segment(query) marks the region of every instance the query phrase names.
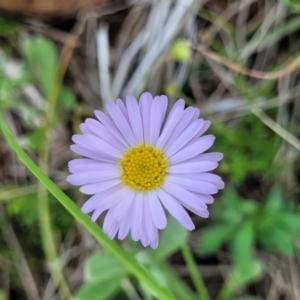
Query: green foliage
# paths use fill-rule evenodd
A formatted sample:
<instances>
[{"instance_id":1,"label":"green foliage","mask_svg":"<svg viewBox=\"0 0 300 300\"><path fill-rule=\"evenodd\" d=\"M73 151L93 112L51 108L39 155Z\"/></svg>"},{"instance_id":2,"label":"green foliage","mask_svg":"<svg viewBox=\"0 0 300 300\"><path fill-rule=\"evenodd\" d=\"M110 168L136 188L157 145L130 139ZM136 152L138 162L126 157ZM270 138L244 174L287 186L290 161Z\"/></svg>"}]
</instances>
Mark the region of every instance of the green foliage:
<instances>
[{"instance_id":1,"label":"green foliage","mask_svg":"<svg viewBox=\"0 0 300 300\"><path fill-rule=\"evenodd\" d=\"M289 203L285 201L281 193L277 190L271 191L266 200L260 203L248 200L242 199L235 193L233 189L227 188L221 201L215 204L213 211L214 220L213 224L203 230L200 246L200 253L204 255L211 254L218 250L221 246L226 245L231 253L234 264L232 274L235 284L245 284L260 276L262 269L260 264L255 258L254 250L256 244L268 251L292 256L295 250L294 246L297 239L300 228L300 217Z\"/></svg>"},{"instance_id":2,"label":"green foliage","mask_svg":"<svg viewBox=\"0 0 300 300\"><path fill-rule=\"evenodd\" d=\"M211 131L216 137L214 148L226 155L220 165L220 172L229 174L234 183L241 183L248 175L258 175L270 179L274 174L275 166L271 167L280 144L280 139L274 132L269 129L252 115L243 117L239 124L233 127L229 127L222 123L215 123L211 130Z\"/></svg>"},{"instance_id":3,"label":"green foliage","mask_svg":"<svg viewBox=\"0 0 300 300\"><path fill-rule=\"evenodd\" d=\"M288 6L295 11L295 12L300 13L300 4L298 0L279 0Z\"/></svg>"},{"instance_id":4,"label":"green foliage","mask_svg":"<svg viewBox=\"0 0 300 300\"><path fill-rule=\"evenodd\" d=\"M213 212L214 218L214 224L204 229L200 244L200 253L203 255L207 255L215 252L224 244L228 245L231 253L234 264L233 268L227 283L230 289L234 289L237 286L241 287L256 279L261 275L262 269L260 263L254 258L254 250L256 234L256 216L259 211L258 205L253 202L240 199L232 189L228 188L224 192L222 200L217 204L215 204Z\"/></svg>"},{"instance_id":5,"label":"green foliage","mask_svg":"<svg viewBox=\"0 0 300 300\"><path fill-rule=\"evenodd\" d=\"M23 144L35 151L39 150L39 141L44 134L44 128L37 128L33 120L40 120L45 116L45 111L34 106L20 97L20 90L28 84L35 83L40 89L46 100L55 86L55 82L58 68L58 57L56 49L53 43L48 39L40 37L28 37L22 41L22 47L25 59L25 64L21 62L18 75L10 79L4 72L7 60L0 61L0 108L12 108L20 117L21 121L26 128L32 130L27 136L23 138ZM74 94L69 88L62 86L59 92L58 103L60 108L55 116L64 117L64 110L74 110L76 104L76 99Z\"/></svg>"},{"instance_id":6,"label":"green foliage","mask_svg":"<svg viewBox=\"0 0 300 300\"><path fill-rule=\"evenodd\" d=\"M247 263L248 267L246 268L241 268L240 265L236 264L233 267L227 278L226 283L226 288L229 295L232 295L237 291L241 290L248 285L252 283L261 277L263 272L261 264L258 260L252 259ZM231 299L233 298L228 298Z\"/></svg>"},{"instance_id":7,"label":"green foliage","mask_svg":"<svg viewBox=\"0 0 300 300\"><path fill-rule=\"evenodd\" d=\"M217 251L220 246L224 244L229 244L235 257L237 257L239 252L243 252L243 255L251 256L251 247L257 243L265 249L269 251L282 253L288 255L292 255L295 241L296 241L300 227L300 217L294 210L293 206L289 205L278 190L271 191L266 200L261 203L248 200L242 199L231 189L227 188L221 201L215 205L213 210L214 224L206 228L203 233L201 241L200 250L201 254L209 254ZM238 247L238 244L245 248L241 251ZM279 233L282 239L278 238Z\"/></svg>"},{"instance_id":8,"label":"green foliage","mask_svg":"<svg viewBox=\"0 0 300 300\"><path fill-rule=\"evenodd\" d=\"M32 150L37 151L40 149L40 145L41 145L40 141L42 141L45 135L45 129L43 128L37 128L28 134L26 140L28 145Z\"/></svg>"},{"instance_id":9,"label":"green foliage","mask_svg":"<svg viewBox=\"0 0 300 300\"><path fill-rule=\"evenodd\" d=\"M113 279L117 276L124 278L128 273L124 267L110 254L102 252L92 257L86 262L85 271L85 279L89 282L100 282Z\"/></svg>"},{"instance_id":10,"label":"green foliage","mask_svg":"<svg viewBox=\"0 0 300 300\"><path fill-rule=\"evenodd\" d=\"M47 106L43 109L33 106L28 102L20 97L20 91L25 85L35 83L40 89L47 100L55 85L58 67L58 57L56 49L53 43L48 39L40 37L29 37L23 40L22 45L26 63L20 63L18 76L10 78L5 74L6 60L0 61L0 107L13 109L18 114L23 125L27 129L31 131L27 135L19 139L22 144L25 148L29 148L37 152L41 143L39 142L45 134L43 127L37 128L37 124L32 120L39 120L39 124L43 120ZM68 88L63 85L60 89L58 99L59 110L57 111L56 118L61 119L65 117L65 111L69 111L74 109L76 105L76 99L74 93Z\"/></svg>"},{"instance_id":11,"label":"green foliage","mask_svg":"<svg viewBox=\"0 0 300 300\"><path fill-rule=\"evenodd\" d=\"M86 262L84 275L85 281L84 285L75 296L75 300L87 300L85 299L93 300L93 299L97 300L108 299L119 292L121 287L121 281L129 274L126 270L111 254L107 253L101 252L92 257Z\"/></svg>"},{"instance_id":12,"label":"green foliage","mask_svg":"<svg viewBox=\"0 0 300 300\"><path fill-rule=\"evenodd\" d=\"M13 218L18 219L18 223L26 230L29 232L32 230L35 231L35 227L38 226L39 219L38 218L38 211L36 194L27 194L10 201L7 205L7 211L9 215ZM50 195L51 202L50 200L49 207L50 211L55 213L51 214L53 227L54 230L59 230L62 235L66 234L71 227L74 221L72 217L61 208L60 204L55 201Z\"/></svg>"},{"instance_id":13,"label":"green foliage","mask_svg":"<svg viewBox=\"0 0 300 300\"><path fill-rule=\"evenodd\" d=\"M0 17L0 36L7 37L11 35L15 34L22 28L22 24L18 21L20 20L10 18Z\"/></svg>"},{"instance_id":14,"label":"green foliage","mask_svg":"<svg viewBox=\"0 0 300 300\"><path fill-rule=\"evenodd\" d=\"M162 261L169 257L174 253L180 249L181 245L182 245L187 242L188 235L188 231L184 228L173 218L169 218L167 228L162 232L161 236L161 240L159 245L157 249L153 250L149 250L151 257L156 261Z\"/></svg>"},{"instance_id":15,"label":"green foliage","mask_svg":"<svg viewBox=\"0 0 300 300\"><path fill-rule=\"evenodd\" d=\"M258 99L270 99L274 97L275 97L274 92L274 83L271 81L262 81L256 84L255 88L248 83L243 76L237 74L234 79L234 84L235 86L247 101L252 102Z\"/></svg>"},{"instance_id":16,"label":"green foliage","mask_svg":"<svg viewBox=\"0 0 300 300\"><path fill-rule=\"evenodd\" d=\"M55 84L55 80L58 68L58 64L57 63L58 59L56 50L53 44L50 40L41 37L31 38L31 37L23 40L22 44L22 48L26 59L32 72L33 78L36 83L41 86L43 92L47 99L49 98L49 95Z\"/></svg>"},{"instance_id":17,"label":"green foliage","mask_svg":"<svg viewBox=\"0 0 300 300\"><path fill-rule=\"evenodd\" d=\"M260 277L262 273L262 268L260 262L254 258L253 251L255 239L254 224L250 219L249 221L245 221L237 231L231 243L231 248L232 256L234 263L234 267L231 274L233 280L232 284L234 284L240 287L247 284L256 279Z\"/></svg>"},{"instance_id":18,"label":"green foliage","mask_svg":"<svg viewBox=\"0 0 300 300\"><path fill-rule=\"evenodd\" d=\"M8 203L7 208L9 215L13 216L18 217L20 223L24 226L29 226L27 227L33 226L37 223L38 219L38 214L35 195L31 194L27 195L26 195L16 198Z\"/></svg>"},{"instance_id":19,"label":"green foliage","mask_svg":"<svg viewBox=\"0 0 300 300\"><path fill-rule=\"evenodd\" d=\"M300 224L300 216L294 212L294 208L291 203L287 203L280 192L275 189L268 197L262 211L264 215L259 217L261 221L257 225L257 238L266 251L283 253L290 256L295 254L295 250L294 245L299 236Z\"/></svg>"},{"instance_id":20,"label":"green foliage","mask_svg":"<svg viewBox=\"0 0 300 300\"><path fill-rule=\"evenodd\" d=\"M232 234L235 228L234 226L229 226L232 224L228 224L224 227L221 223L220 225L212 225L205 230L202 235L201 244L201 252L203 255L207 255L214 252L215 251L221 247L223 243L225 243Z\"/></svg>"},{"instance_id":21,"label":"green foliage","mask_svg":"<svg viewBox=\"0 0 300 300\"><path fill-rule=\"evenodd\" d=\"M46 99L48 100L55 87L58 70L58 55L54 44L50 40L43 37L30 37L22 40L22 47L26 61L28 66L31 71L32 78L35 83L40 86L43 93ZM59 103L63 108L68 109L74 109L76 102L75 96L71 90L63 86L62 86L60 90L59 97Z\"/></svg>"},{"instance_id":22,"label":"green foliage","mask_svg":"<svg viewBox=\"0 0 300 300\"><path fill-rule=\"evenodd\" d=\"M7 300L7 293L3 290L0 289L0 300Z\"/></svg>"},{"instance_id":23,"label":"green foliage","mask_svg":"<svg viewBox=\"0 0 300 300\"><path fill-rule=\"evenodd\" d=\"M36 250L41 248L40 233L37 229L39 225L38 215L37 200L35 194L29 194L14 198L8 202L6 206L6 210L7 212L6 217L11 221L20 241L25 251L29 249L29 251L33 249L38 252L40 251ZM36 256L31 259L36 260L39 255L35 254ZM30 239L27 238L30 236Z\"/></svg>"},{"instance_id":24,"label":"green foliage","mask_svg":"<svg viewBox=\"0 0 300 300\"><path fill-rule=\"evenodd\" d=\"M52 222L51 223L53 227L53 230L56 231L61 232L59 233L63 235L67 234L72 227L74 223L74 220L70 214L63 209L62 208L60 204L51 196L53 195L49 195L49 209L51 214L51 218Z\"/></svg>"},{"instance_id":25,"label":"green foliage","mask_svg":"<svg viewBox=\"0 0 300 300\"><path fill-rule=\"evenodd\" d=\"M20 74L16 78L12 79L9 78L5 73L5 66L6 68L5 61L0 61L0 107L3 108L14 108L18 109L21 105L21 110L25 105L24 100L20 99L18 91L26 82L26 77L24 74Z\"/></svg>"},{"instance_id":26,"label":"green foliage","mask_svg":"<svg viewBox=\"0 0 300 300\"><path fill-rule=\"evenodd\" d=\"M161 285L166 286L170 290L172 290L182 297L188 295L189 295L189 299L193 299L193 297L190 290L186 287L182 281L174 276L174 272L169 269L168 265L164 262L175 253L178 252L182 245L187 242L189 232L178 223L173 217L168 217L168 223L167 227L161 234L161 240L157 249L149 249L139 252L137 255L138 260L142 263L149 272ZM150 290L142 284L142 289L148 294L152 294Z\"/></svg>"},{"instance_id":27,"label":"green foliage","mask_svg":"<svg viewBox=\"0 0 300 300\"><path fill-rule=\"evenodd\" d=\"M129 252L136 257L139 262L148 273L152 277L163 286L164 286L178 294L182 298L189 294L189 299L193 299L194 295L185 284L176 277L173 271L165 262L166 259L179 250L182 245L187 241L188 235L188 231L181 226L174 218L169 218L167 228L162 232L161 241L158 248L154 250L150 248L144 249L136 249L136 243L131 247L129 247ZM102 252L92 257L86 262L84 276L85 282L74 299L108 299L112 296L120 292L121 286L121 281L129 276L128 272L111 254ZM143 294L153 297L153 291L142 282L138 282ZM127 240L130 246L131 239L128 236ZM104 293L106 298L102 298L102 293ZM111 283L106 288L107 282ZM98 294L101 289L101 295Z\"/></svg>"},{"instance_id":28,"label":"green foliage","mask_svg":"<svg viewBox=\"0 0 300 300\"><path fill-rule=\"evenodd\" d=\"M74 94L71 89L67 88L69 87L62 86L60 91L59 96L61 106L65 109L72 110L75 108L77 101L76 103L76 98Z\"/></svg>"},{"instance_id":29,"label":"green foliage","mask_svg":"<svg viewBox=\"0 0 300 300\"><path fill-rule=\"evenodd\" d=\"M74 298L76 300L105 300L110 299L113 295L117 293L119 288L120 288L120 282L119 282L114 279L111 280L106 282L97 283L99 282L93 283L91 283L87 284L81 288Z\"/></svg>"},{"instance_id":30,"label":"green foliage","mask_svg":"<svg viewBox=\"0 0 300 300\"><path fill-rule=\"evenodd\" d=\"M20 96L20 91L28 82L28 78L26 74L20 70L20 74L15 78L11 79L4 73L5 67L5 62L0 62L0 108L7 109L13 109L16 114L20 117L21 122L26 128L31 129L35 128L33 120L41 117L42 111L36 107L31 105L22 98Z\"/></svg>"}]
</instances>

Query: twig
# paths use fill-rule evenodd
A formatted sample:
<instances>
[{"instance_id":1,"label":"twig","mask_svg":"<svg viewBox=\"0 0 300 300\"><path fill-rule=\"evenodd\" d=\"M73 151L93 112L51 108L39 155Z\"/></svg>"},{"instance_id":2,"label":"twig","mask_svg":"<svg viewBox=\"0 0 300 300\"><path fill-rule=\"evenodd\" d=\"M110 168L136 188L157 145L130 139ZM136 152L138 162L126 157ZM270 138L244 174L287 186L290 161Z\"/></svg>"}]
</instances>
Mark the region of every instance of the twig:
<instances>
[{"instance_id":1,"label":"twig","mask_svg":"<svg viewBox=\"0 0 300 300\"><path fill-rule=\"evenodd\" d=\"M271 80L277 80L295 71L300 65L300 55L297 55L287 66L280 70L272 72L264 72L245 68L233 62L228 59L221 56L207 49L201 45L195 45L197 46L190 45L191 48L200 52L206 57L212 60L225 66L229 69L238 73L248 76L260 79Z\"/></svg>"},{"instance_id":2,"label":"twig","mask_svg":"<svg viewBox=\"0 0 300 300\"><path fill-rule=\"evenodd\" d=\"M25 291L27 298L33 300L38 300L40 299L36 285L32 274L28 265L22 249L11 225L4 219L4 223L1 227L3 234L5 240L9 247L13 250L14 256L14 262L15 266L18 271L19 275ZM4 210L0 206L0 214L2 215Z\"/></svg>"},{"instance_id":3,"label":"twig","mask_svg":"<svg viewBox=\"0 0 300 300\"><path fill-rule=\"evenodd\" d=\"M1 191L0 198L0 202L7 202L14 199L19 197L24 196L31 194L36 193L37 187L38 185L36 184L32 184L34 185L23 186L25 187L13 188L8 188L5 190ZM58 182L57 184L62 190L66 189L71 186L67 183L63 181L62 182Z\"/></svg>"}]
</instances>

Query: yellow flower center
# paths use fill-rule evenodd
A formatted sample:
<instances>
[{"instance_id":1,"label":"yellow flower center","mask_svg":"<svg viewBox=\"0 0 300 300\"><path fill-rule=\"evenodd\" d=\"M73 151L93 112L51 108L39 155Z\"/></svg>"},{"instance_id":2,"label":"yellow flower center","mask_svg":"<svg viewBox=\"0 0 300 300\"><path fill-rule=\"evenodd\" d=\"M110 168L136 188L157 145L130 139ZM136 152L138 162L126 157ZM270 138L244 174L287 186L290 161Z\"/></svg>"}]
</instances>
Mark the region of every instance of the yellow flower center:
<instances>
[{"instance_id":1,"label":"yellow flower center","mask_svg":"<svg viewBox=\"0 0 300 300\"><path fill-rule=\"evenodd\" d=\"M121 174L121 178L123 181L123 185L131 188L137 191L150 191L162 185L167 173L168 163L162 150L157 149L151 145L139 144L138 146L132 147L126 152L121 160L118 164L121 168L122 172Z\"/></svg>"}]
</instances>

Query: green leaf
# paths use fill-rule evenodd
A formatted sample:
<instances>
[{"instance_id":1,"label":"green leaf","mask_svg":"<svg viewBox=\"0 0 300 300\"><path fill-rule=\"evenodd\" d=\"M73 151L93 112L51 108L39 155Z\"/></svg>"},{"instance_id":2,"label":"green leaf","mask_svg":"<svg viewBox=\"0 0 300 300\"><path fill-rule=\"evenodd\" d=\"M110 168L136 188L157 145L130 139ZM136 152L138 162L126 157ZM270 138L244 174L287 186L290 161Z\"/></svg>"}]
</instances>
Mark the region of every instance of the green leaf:
<instances>
[{"instance_id":1,"label":"green leaf","mask_svg":"<svg viewBox=\"0 0 300 300\"><path fill-rule=\"evenodd\" d=\"M273 189L268 195L265 206L266 211L269 213L282 210L283 198L282 193L277 189Z\"/></svg>"},{"instance_id":2,"label":"green leaf","mask_svg":"<svg viewBox=\"0 0 300 300\"><path fill-rule=\"evenodd\" d=\"M231 207L235 209L237 209L237 205L238 207L240 203L240 198L237 194L235 190L232 187L225 189L222 195L222 201L226 207Z\"/></svg>"},{"instance_id":3,"label":"green leaf","mask_svg":"<svg viewBox=\"0 0 300 300\"><path fill-rule=\"evenodd\" d=\"M38 84L40 84L46 98L48 99L50 91L54 86L56 76L58 67L58 59L56 50L53 43L49 40L45 38L41 37L29 37L24 39L22 43L22 48L26 59L32 71L34 78Z\"/></svg>"},{"instance_id":4,"label":"green leaf","mask_svg":"<svg viewBox=\"0 0 300 300\"><path fill-rule=\"evenodd\" d=\"M245 201L241 201L239 208L240 213L245 215L249 215L254 213L257 208L257 203L253 202L255 201L245 200L247 201L243 200Z\"/></svg>"},{"instance_id":5,"label":"green leaf","mask_svg":"<svg viewBox=\"0 0 300 300\"><path fill-rule=\"evenodd\" d=\"M160 243L157 249L153 250L149 250L150 253L153 259L157 261L161 261L172 255L174 253L187 241L188 235L188 231L179 224L175 219L171 217L171 218L168 219L168 225L166 229L162 232L161 239Z\"/></svg>"},{"instance_id":6,"label":"green leaf","mask_svg":"<svg viewBox=\"0 0 300 300\"><path fill-rule=\"evenodd\" d=\"M282 2L288 6L292 9L296 11L298 13L300 13L300 4L298 0L281 0L281 2Z\"/></svg>"},{"instance_id":7,"label":"green leaf","mask_svg":"<svg viewBox=\"0 0 300 300\"><path fill-rule=\"evenodd\" d=\"M63 107L71 110L75 108L77 101L76 103L76 98L74 94L69 88L62 86L59 95L59 102L61 105Z\"/></svg>"},{"instance_id":8,"label":"green leaf","mask_svg":"<svg viewBox=\"0 0 300 300\"><path fill-rule=\"evenodd\" d=\"M152 263L146 267L148 272L149 272L157 282L160 282L161 285L166 287L168 289L167 280L163 273L161 272L159 267L158 264ZM141 287L144 292L149 295L149 299L150 299L154 298L151 296L155 296L151 290L146 286L143 284L141 284Z\"/></svg>"},{"instance_id":9,"label":"green leaf","mask_svg":"<svg viewBox=\"0 0 300 300\"><path fill-rule=\"evenodd\" d=\"M252 283L257 280L261 277L263 271L262 266L260 262L256 260L254 260L251 265L251 269L249 269L247 273L243 270L241 270L236 264L228 276L226 281L226 285L224 285L220 293L219 299L235 299L234 295L237 291L241 291L244 287Z\"/></svg>"},{"instance_id":10,"label":"green leaf","mask_svg":"<svg viewBox=\"0 0 300 300\"><path fill-rule=\"evenodd\" d=\"M36 122L33 122L33 120L41 120L42 117L43 119L43 115L40 110L36 107L31 106L24 102L18 99L16 103L12 103L12 107L13 107L20 117L21 119L20 121L25 125L27 129L36 129Z\"/></svg>"},{"instance_id":11,"label":"green leaf","mask_svg":"<svg viewBox=\"0 0 300 300\"><path fill-rule=\"evenodd\" d=\"M0 300L7 300L8 299L7 296L7 292L4 290L0 289Z\"/></svg>"},{"instance_id":12,"label":"green leaf","mask_svg":"<svg viewBox=\"0 0 300 300\"><path fill-rule=\"evenodd\" d=\"M244 117L239 124L239 126L228 128L224 124L214 123L214 127L209 131L216 136L216 142L214 145L214 149L221 152L226 153L226 159L223 160L220 165L220 169L222 172L229 173L231 180L235 183L241 183L245 177L252 174L256 174L265 178L271 178L275 176L276 167L272 162L278 150L280 143L279 137L261 123L255 121L255 116L251 115ZM243 87L239 87L240 92L242 93L244 88ZM252 137L255 137L256 143L253 143ZM256 95L253 99L257 99ZM273 96L269 95L270 99ZM254 89L248 88L252 91Z\"/></svg>"},{"instance_id":13,"label":"green leaf","mask_svg":"<svg viewBox=\"0 0 300 300\"><path fill-rule=\"evenodd\" d=\"M215 206L213 210L213 215L215 219L221 221L225 226L225 223L230 225L234 225L237 226L241 221L242 223L243 215L240 210L240 205L241 207L242 202L240 198L236 193L232 187L229 187L223 192L221 201L217 204Z\"/></svg>"},{"instance_id":14,"label":"green leaf","mask_svg":"<svg viewBox=\"0 0 300 300\"><path fill-rule=\"evenodd\" d=\"M41 145L40 141L44 138L45 134L45 129L43 128L39 128L35 130L34 131L27 135L29 144L29 147L34 151L36 151L40 149Z\"/></svg>"},{"instance_id":15,"label":"green leaf","mask_svg":"<svg viewBox=\"0 0 300 300\"><path fill-rule=\"evenodd\" d=\"M253 226L252 222L248 221L243 224L239 229L231 244L232 252L233 259L238 269L243 271L247 273L252 270L253 257L254 237L254 233Z\"/></svg>"},{"instance_id":16,"label":"green leaf","mask_svg":"<svg viewBox=\"0 0 300 300\"><path fill-rule=\"evenodd\" d=\"M101 252L91 258L86 262L85 269L85 280L89 283L97 282L99 283L104 282L109 280L113 280L117 277L122 279L128 274L127 270L109 253L105 253Z\"/></svg>"},{"instance_id":17,"label":"green leaf","mask_svg":"<svg viewBox=\"0 0 300 300\"><path fill-rule=\"evenodd\" d=\"M223 225L215 225L204 230L202 235L201 237L199 250L200 254L205 255L211 254L219 249L223 243L228 241L228 239L232 237L233 231L233 230L232 226L225 224L221 224Z\"/></svg>"},{"instance_id":18,"label":"green leaf","mask_svg":"<svg viewBox=\"0 0 300 300\"><path fill-rule=\"evenodd\" d=\"M229 285L230 289L235 290L240 290L244 287L251 283L260 278L263 272L262 266L260 262L256 260L253 260L249 266L247 272L236 265L233 269L229 277Z\"/></svg>"},{"instance_id":19,"label":"green leaf","mask_svg":"<svg viewBox=\"0 0 300 300\"><path fill-rule=\"evenodd\" d=\"M283 230L281 227L277 226L273 226L273 228L271 228L272 232L269 236L265 235L266 236L261 236L261 241L269 251L276 253L276 252L280 252L284 254L289 256L293 256L295 254L294 241L295 243L293 236L287 230Z\"/></svg>"},{"instance_id":20,"label":"green leaf","mask_svg":"<svg viewBox=\"0 0 300 300\"><path fill-rule=\"evenodd\" d=\"M288 213L281 212L278 216L278 222L282 224L283 227L287 228L287 231L291 231L291 233L298 233L300 230L300 215L296 214Z\"/></svg>"},{"instance_id":21,"label":"green leaf","mask_svg":"<svg viewBox=\"0 0 300 300\"><path fill-rule=\"evenodd\" d=\"M11 99L14 98L15 91L12 84L10 82L2 71L0 71L0 83L1 81L0 88L0 101L1 107L9 107L11 104ZM4 66L0 65L0 69L1 68Z\"/></svg>"},{"instance_id":22,"label":"green leaf","mask_svg":"<svg viewBox=\"0 0 300 300\"><path fill-rule=\"evenodd\" d=\"M77 300L106 300L108 299L117 293L120 289L120 279L118 278L113 279L115 280L109 280L101 283L97 282L84 285L75 296L74 299Z\"/></svg>"},{"instance_id":23,"label":"green leaf","mask_svg":"<svg viewBox=\"0 0 300 300\"><path fill-rule=\"evenodd\" d=\"M17 22L20 20L16 20L16 17L12 18L7 17L7 18L0 17L0 36L8 36L17 33L22 27L22 26L21 22Z\"/></svg>"},{"instance_id":24,"label":"green leaf","mask_svg":"<svg viewBox=\"0 0 300 300\"><path fill-rule=\"evenodd\" d=\"M8 213L13 216L17 216L21 225L26 225L31 226L36 222L38 221L38 214L36 204L36 198L35 194L27 194L29 195L24 195L20 197L16 198L8 203L7 208Z\"/></svg>"},{"instance_id":25,"label":"green leaf","mask_svg":"<svg viewBox=\"0 0 300 300\"><path fill-rule=\"evenodd\" d=\"M177 299L187 299L191 300L198 299L198 298L187 284L185 281L181 280L180 276L175 272L174 273L174 269L164 262L160 262L157 264L159 267L160 271L164 276L167 279L169 290L173 291L177 295Z\"/></svg>"}]
</instances>

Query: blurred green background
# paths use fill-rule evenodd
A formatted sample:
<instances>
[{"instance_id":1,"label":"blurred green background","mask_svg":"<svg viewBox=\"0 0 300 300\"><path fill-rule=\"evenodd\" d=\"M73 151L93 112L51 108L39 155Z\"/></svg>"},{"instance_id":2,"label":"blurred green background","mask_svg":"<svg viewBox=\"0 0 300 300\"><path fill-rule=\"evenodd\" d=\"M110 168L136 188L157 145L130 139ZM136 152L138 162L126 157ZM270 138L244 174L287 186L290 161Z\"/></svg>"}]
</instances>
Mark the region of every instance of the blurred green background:
<instances>
[{"instance_id":1,"label":"blurred green background","mask_svg":"<svg viewBox=\"0 0 300 300\"><path fill-rule=\"evenodd\" d=\"M105 5L95 7L85 6L100 3L82 2L78 8L71 2L68 8L57 6L51 12L29 3L25 8L7 6L7 2L0 0L0 94L0 108L15 139L36 163L80 206L87 198L66 182L67 162L74 156L69 149L72 134L79 132L79 124L87 117L92 117L94 109L103 109L106 102L128 94L138 97L144 90L155 94L167 94L171 103L182 97L186 103L200 108L202 116L213 121L209 132L217 137L213 149L225 154L217 171L226 183L225 189L218 194L210 208L211 216L207 221L192 215L197 230L188 232L170 218L167 229L161 233L160 245L157 250L145 249L128 238L121 245L146 268L150 274L182 300L199 299L199 292L188 263L188 253L192 253L196 273L201 273L209 294L204 300L213 299L271 300L275 299L300 300L300 267L299 254L300 216L299 212L300 88L300 5L297 0L255 0L200 1L194 0L112 1ZM131 275L81 227L41 185L18 159L0 135L0 300L70 299L87 300L116 299L156 299L152 292Z\"/></svg>"}]
</instances>

